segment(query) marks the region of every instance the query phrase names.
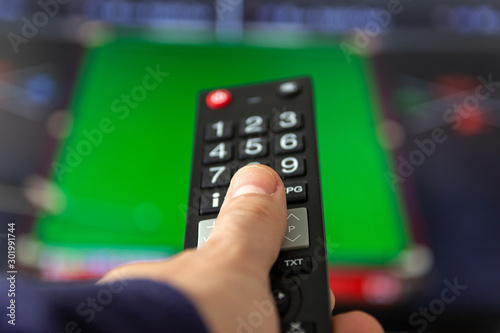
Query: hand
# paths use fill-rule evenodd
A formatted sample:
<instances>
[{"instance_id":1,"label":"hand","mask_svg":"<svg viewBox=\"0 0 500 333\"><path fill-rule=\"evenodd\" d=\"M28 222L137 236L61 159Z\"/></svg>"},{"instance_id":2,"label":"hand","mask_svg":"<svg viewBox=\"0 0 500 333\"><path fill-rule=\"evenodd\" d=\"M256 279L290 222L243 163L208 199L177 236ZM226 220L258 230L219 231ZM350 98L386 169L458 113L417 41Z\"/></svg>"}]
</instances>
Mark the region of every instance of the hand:
<instances>
[{"instance_id":1,"label":"hand","mask_svg":"<svg viewBox=\"0 0 500 333\"><path fill-rule=\"evenodd\" d=\"M279 319L270 290L269 272L278 255L286 228L286 200L283 183L279 177L271 168L261 165L252 165L240 169L233 177L214 229L206 243L198 250L187 250L172 258L157 262L128 264L111 270L98 283L105 283L120 279L131 279L138 278L154 280L172 285L179 289L194 303L211 332L236 332L239 325L253 312L257 310L256 303L271 311L261 312L266 314L260 327L255 328L255 332L280 332ZM363 312L353 312L333 317L332 321L335 333L376 332L383 332L382 328L374 318ZM335 301L332 296L332 310Z\"/></svg>"}]
</instances>

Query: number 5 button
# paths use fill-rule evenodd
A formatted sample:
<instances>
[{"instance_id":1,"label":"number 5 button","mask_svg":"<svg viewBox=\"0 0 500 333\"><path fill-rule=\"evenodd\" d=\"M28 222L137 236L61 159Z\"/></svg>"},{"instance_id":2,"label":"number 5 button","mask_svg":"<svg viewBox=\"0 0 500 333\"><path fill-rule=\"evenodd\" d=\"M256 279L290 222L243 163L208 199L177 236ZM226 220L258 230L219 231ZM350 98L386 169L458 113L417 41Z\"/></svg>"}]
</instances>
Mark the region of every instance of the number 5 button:
<instances>
[{"instance_id":1,"label":"number 5 button","mask_svg":"<svg viewBox=\"0 0 500 333\"><path fill-rule=\"evenodd\" d=\"M250 138L240 143L239 148L239 159L245 159L257 157L262 157L267 155L268 151L267 142L264 138L259 137L255 138Z\"/></svg>"}]
</instances>

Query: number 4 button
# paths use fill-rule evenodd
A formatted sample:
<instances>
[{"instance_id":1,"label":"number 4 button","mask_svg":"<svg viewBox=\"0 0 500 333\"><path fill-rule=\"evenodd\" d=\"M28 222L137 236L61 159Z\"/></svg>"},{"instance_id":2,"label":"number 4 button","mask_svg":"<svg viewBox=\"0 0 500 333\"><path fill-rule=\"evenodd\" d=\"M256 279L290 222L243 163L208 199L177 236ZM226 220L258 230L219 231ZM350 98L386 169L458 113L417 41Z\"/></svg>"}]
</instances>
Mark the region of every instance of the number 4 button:
<instances>
[{"instance_id":1,"label":"number 4 button","mask_svg":"<svg viewBox=\"0 0 500 333\"><path fill-rule=\"evenodd\" d=\"M233 149L232 147L232 143L228 142L219 142L221 143L208 144L205 146L203 158L203 163L206 164L218 163L222 162L226 162L232 159L232 153Z\"/></svg>"}]
</instances>

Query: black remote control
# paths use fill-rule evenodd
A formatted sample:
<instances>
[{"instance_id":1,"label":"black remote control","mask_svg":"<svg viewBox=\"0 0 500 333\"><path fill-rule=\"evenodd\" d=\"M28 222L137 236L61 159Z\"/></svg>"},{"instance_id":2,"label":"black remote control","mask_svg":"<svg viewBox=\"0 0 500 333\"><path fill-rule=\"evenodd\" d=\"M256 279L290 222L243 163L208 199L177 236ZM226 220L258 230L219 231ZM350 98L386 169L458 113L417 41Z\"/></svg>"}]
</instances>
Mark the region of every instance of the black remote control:
<instances>
[{"instance_id":1,"label":"black remote control","mask_svg":"<svg viewBox=\"0 0 500 333\"><path fill-rule=\"evenodd\" d=\"M330 307L323 213L311 82L309 78L298 78L269 83L201 92L199 96L185 239L185 248L199 247L207 240L225 196L231 177L239 167L252 163L260 163L273 167L284 181L287 200L287 231L277 260L271 271L272 291L280 314L283 333L331 333Z\"/></svg>"}]
</instances>

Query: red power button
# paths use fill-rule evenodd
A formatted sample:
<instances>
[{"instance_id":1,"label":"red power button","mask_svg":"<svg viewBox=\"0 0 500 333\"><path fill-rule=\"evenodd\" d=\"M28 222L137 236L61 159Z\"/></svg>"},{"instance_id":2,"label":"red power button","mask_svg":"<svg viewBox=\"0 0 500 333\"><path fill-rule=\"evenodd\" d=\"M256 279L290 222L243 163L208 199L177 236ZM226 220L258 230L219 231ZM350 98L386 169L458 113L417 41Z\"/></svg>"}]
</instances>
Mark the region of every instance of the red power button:
<instances>
[{"instance_id":1,"label":"red power button","mask_svg":"<svg viewBox=\"0 0 500 333\"><path fill-rule=\"evenodd\" d=\"M218 89L209 93L206 98L206 103L209 108L213 109L217 109L222 108L228 105L231 101L232 97L229 91L228 91L224 89Z\"/></svg>"}]
</instances>

